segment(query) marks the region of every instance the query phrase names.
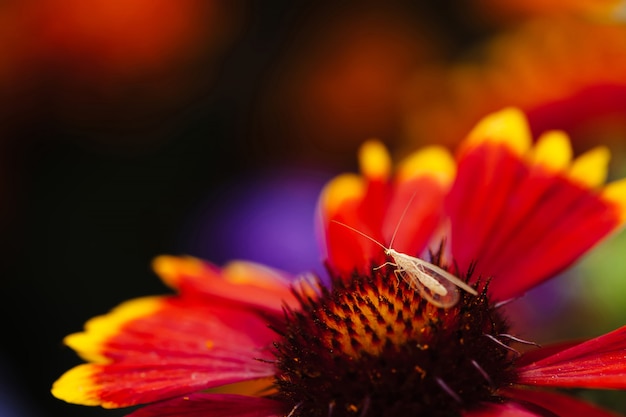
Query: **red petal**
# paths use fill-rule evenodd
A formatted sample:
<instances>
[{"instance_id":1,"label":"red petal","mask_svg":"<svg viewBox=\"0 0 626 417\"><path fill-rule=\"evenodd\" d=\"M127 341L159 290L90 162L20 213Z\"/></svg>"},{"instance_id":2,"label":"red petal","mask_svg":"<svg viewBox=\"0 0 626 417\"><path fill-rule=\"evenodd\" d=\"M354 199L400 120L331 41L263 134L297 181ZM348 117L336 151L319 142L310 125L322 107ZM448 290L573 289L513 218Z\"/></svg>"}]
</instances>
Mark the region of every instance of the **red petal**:
<instances>
[{"instance_id":1,"label":"red petal","mask_svg":"<svg viewBox=\"0 0 626 417\"><path fill-rule=\"evenodd\" d=\"M611 388L626 389L626 326L612 332L563 350L518 369L518 382L527 385L537 385L567 387L596 388Z\"/></svg>"},{"instance_id":2,"label":"red petal","mask_svg":"<svg viewBox=\"0 0 626 417\"><path fill-rule=\"evenodd\" d=\"M504 392L507 397L530 402L536 404L561 416L566 417L574 416L597 417L618 417L617 414L599 408L595 406L572 397L555 393L535 390L515 389L511 389Z\"/></svg>"},{"instance_id":3,"label":"red petal","mask_svg":"<svg viewBox=\"0 0 626 417\"><path fill-rule=\"evenodd\" d=\"M225 352L229 355L234 356L254 352L255 357L271 357L266 353L258 353L259 349L266 348L275 339L276 334L268 328L266 320L248 312L225 308L211 308L203 304L192 303L186 300L172 299L168 306L155 314L129 323L121 329L120 333L109 339L105 345L103 354L111 359L128 361L132 358L158 354L160 357L196 355L200 352Z\"/></svg>"},{"instance_id":4,"label":"red petal","mask_svg":"<svg viewBox=\"0 0 626 417\"><path fill-rule=\"evenodd\" d=\"M233 357L253 352L256 357L267 356L256 351L268 346L277 335L268 328L265 320L250 312L220 307L213 308L197 301L172 297L161 299L161 308L146 316L137 318L125 323L121 323L114 334L105 334L99 339L99 334L108 328L108 319L114 320L115 315L127 305L132 305L132 301L126 303L108 315L102 316L87 323L86 332L68 336L67 343L81 354L84 349L97 350L99 355L109 361L129 361L145 357L175 358L207 354L214 355L218 352L226 352Z\"/></svg>"},{"instance_id":5,"label":"red petal","mask_svg":"<svg viewBox=\"0 0 626 417\"><path fill-rule=\"evenodd\" d=\"M461 270L468 269L471 263L477 261L476 272L484 277L495 277L490 286L494 296L502 300L517 296L567 267L619 224L619 214L615 207L604 201L595 193L556 174L535 168L531 170L520 157L503 145L487 142L463 154L459 163L458 175L447 201L447 207L451 221L452 252Z\"/></svg>"},{"instance_id":6,"label":"red petal","mask_svg":"<svg viewBox=\"0 0 626 417\"><path fill-rule=\"evenodd\" d=\"M132 413L126 417L232 417L279 417L284 415L283 405L279 402L263 398L226 394L195 394L155 404L144 407Z\"/></svg>"},{"instance_id":7,"label":"red petal","mask_svg":"<svg viewBox=\"0 0 626 417\"><path fill-rule=\"evenodd\" d=\"M120 407L155 401L225 384L270 376L274 373L273 365L257 359L274 360L268 349L276 335L268 329L265 320L249 312L223 308L213 308L193 300L175 298L163 299L128 301L108 315L94 319L87 324L85 332L69 336L66 342L88 359L101 362L97 364L82 365L69 371L56 382L53 388L54 395L69 402L94 405L98 404L108 407ZM123 322L128 310L146 304L159 307L147 315Z\"/></svg>"},{"instance_id":8,"label":"red petal","mask_svg":"<svg viewBox=\"0 0 626 417\"><path fill-rule=\"evenodd\" d=\"M226 265L221 269L207 262L191 257L160 256L154 260L153 267L165 283L173 287L186 296L211 299L212 304L224 301L231 306L236 303L265 310L271 312L282 314L282 307L284 303L295 305L296 301L291 291L291 280L287 275L271 268L249 262L233 262Z\"/></svg>"},{"instance_id":9,"label":"red petal","mask_svg":"<svg viewBox=\"0 0 626 417\"><path fill-rule=\"evenodd\" d=\"M260 362L256 364L244 361L219 361L206 357L191 357L185 360L161 360L155 357L153 361L147 361L128 363L116 363L108 365L94 364L80 365L67 372L57 383L62 383L67 391L72 387L81 393L74 394L77 401L72 401L71 397L61 398L67 401L90 405L100 405L106 408L120 408L159 401L228 384L270 376L274 373L272 367Z\"/></svg>"},{"instance_id":10,"label":"red petal","mask_svg":"<svg viewBox=\"0 0 626 417\"><path fill-rule=\"evenodd\" d=\"M325 235L325 245L327 261L333 273L343 276L349 276L355 270L362 272L368 271L374 263L384 263L384 250L371 240L348 228L342 224L349 226L377 241L384 245L380 225L372 225L356 214L363 201L351 201L343 202L340 210L331 217L327 217L323 214L323 227ZM386 204L382 200L376 204Z\"/></svg>"},{"instance_id":11,"label":"red petal","mask_svg":"<svg viewBox=\"0 0 626 417\"><path fill-rule=\"evenodd\" d=\"M581 343L579 339L578 341L565 341L551 344L543 346L539 348L526 351L516 362L516 366L519 368L526 365L540 360L549 356L551 356L558 352L577 345Z\"/></svg>"},{"instance_id":12,"label":"red petal","mask_svg":"<svg viewBox=\"0 0 626 417\"><path fill-rule=\"evenodd\" d=\"M432 177L423 176L396 185L385 219L383 233L386 242L396 250L411 256L419 256L426 247L443 218L443 205L446 189L441 182ZM441 242L433 242L437 245Z\"/></svg>"},{"instance_id":13,"label":"red petal","mask_svg":"<svg viewBox=\"0 0 626 417\"><path fill-rule=\"evenodd\" d=\"M465 411L461 414L465 417L557 417L553 415L546 413L545 410L530 410L524 405L514 402L507 402L502 404L488 403L483 403L476 408L471 410Z\"/></svg>"},{"instance_id":14,"label":"red petal","mask_svg":"<svg viewBox=\"0 0 626 417\"><path fill-rule=\"evenodd\" d=\"M375 141L368 141L361 148L359 154L362 176L343 174L332 180L324 189L320 198L319 217L327 263L333 273L347 277L354 271L368 272L373 265L380 265L386 261L385 246L413 256L419 255L427 244L443 218L443 201L456 172L456 162L446 149L434 146L425 148L408 156L399 165L392 183L389 179L391 171L391 159L383 145ZM336 223L344 223L347 227Z\"/></svg>"},{"instance_id":15,"label":"red petal","mask_svg":"<svg viewBox=\"0 0 626 417\"><path fill-rule=\"evenodd\" d=\"M370 182L366 193L362 200L346 201L333 217L326 219L323 212L322 216L326 225L326 245L330 266L335 272L348 274L356 269L363 272L368 271L373 264L382 264L386 260L384 249L370 239L376 240L382 245L392 245L394 249L412 256L418 256L426 246L443 217L443 201L446 187L434 178L426 175L397 184L391 197L388 196L390 190L384 191L382 185ZM332 221L338 221L352 227L370 237L371 239Z\"/></svg>"}]
</instances>

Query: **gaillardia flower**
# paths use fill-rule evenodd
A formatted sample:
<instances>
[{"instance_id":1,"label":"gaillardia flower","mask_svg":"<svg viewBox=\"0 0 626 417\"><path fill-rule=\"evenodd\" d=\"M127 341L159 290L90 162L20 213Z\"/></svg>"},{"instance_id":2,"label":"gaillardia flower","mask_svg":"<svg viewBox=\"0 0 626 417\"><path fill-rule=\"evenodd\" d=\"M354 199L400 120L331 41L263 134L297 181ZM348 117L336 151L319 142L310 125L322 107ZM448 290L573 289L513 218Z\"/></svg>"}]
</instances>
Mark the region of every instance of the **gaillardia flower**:
<instances>
[{"instance_id":1,"label":"gaillardia flower","mask_svg":"<svg viewBox=\"0 0 626 417\"><path fill-rule=\"evenodd\" d=\"M609 416L614 414L555 391L557 387L626 389L626 326L591 340L538 347L522 340L506 321L505 304L570 265L602 238L619 228L626 221L626 184L624 180L605 185L608 151L601 147L572 160L569 140L562 132L546 132L533 145L524 115L514 109L507 109L483 119L462 144L455 159L442 147L429 147L412 154L393 169L387 150L378 142L367 142L360 151L361 175L344 174L329 182L319 199L320 227L330 284L326 285L310 274L294 280L280 272L252 263L234 262L221 268L194 258L160 257L153 262L156 271L178 294L129 300L108 314L88 321L85 331L68 336L64 341L89 362L71 369L54 384L52 394L68 402L113 408L143 405L130 416L244 417L513 416ZM395 250L387 252L371 239ZM445 279L451 273L460 285Z\"/></svg>"}]
</instances>

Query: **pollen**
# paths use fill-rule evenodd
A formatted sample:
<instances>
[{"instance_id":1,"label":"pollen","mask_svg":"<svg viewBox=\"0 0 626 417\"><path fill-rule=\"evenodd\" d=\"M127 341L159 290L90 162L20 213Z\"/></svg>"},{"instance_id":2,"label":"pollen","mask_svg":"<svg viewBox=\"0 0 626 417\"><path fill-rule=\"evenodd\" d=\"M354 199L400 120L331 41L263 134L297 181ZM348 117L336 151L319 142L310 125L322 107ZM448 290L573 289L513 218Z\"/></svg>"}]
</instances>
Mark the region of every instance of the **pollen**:
<instances>
[{"instance_id":1,"label":"pollen","mask_svg":"<svg viewBox=\"0 0 626 417\"><path fill-rule=\"evenodd\" d=\"M334 277L332 289L320 285L319 296L299 294L300 308L286 310L284 327L277 330L282 337L275 343L277 398L293 407L285 413L293 417L396 416L401 415L424 416L455 416L471 405L486 401L499 401L498 389L514 382L515 349L509 346L508 325L488 296L485 288L477 295L462 292L459 303L449 309L439 308L426 301L403 280L398 280L391 267L373 269L370 275L355 274L349 278Z\"/></svg>"}]
</instances>

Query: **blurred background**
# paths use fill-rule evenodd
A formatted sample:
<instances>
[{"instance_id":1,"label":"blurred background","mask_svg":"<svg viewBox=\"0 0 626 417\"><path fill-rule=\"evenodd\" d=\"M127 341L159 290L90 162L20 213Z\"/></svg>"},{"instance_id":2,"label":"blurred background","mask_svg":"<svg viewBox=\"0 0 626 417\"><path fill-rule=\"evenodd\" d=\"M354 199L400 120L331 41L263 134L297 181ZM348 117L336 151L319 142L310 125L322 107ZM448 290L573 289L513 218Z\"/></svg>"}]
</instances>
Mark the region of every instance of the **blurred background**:
<instances>
[{"instance_id":1,"label":"blurred background","mask_svg":"<svg viewBox=\"0 0 626 417\"><path fill-rule=\"evenodd\" d=\"M611 179L626 175L626 8L621 2L596 0L522 1L493 0L356 2L307 2L235 0L7 0L0 3L0 222L5 270L1 279L3 327L0 356L0 416L119 416L125 413L68 405L49 395L51 382L80 360L61 343L64 335L80 330L86 320L129 298L168 291L150 270L150 259L162 253L194 255L219 263L235 258L251 259L295 273L310 270L322 273L313 227L314 205L323 183L339 172L355 169L355 150L365 138L381 137L397 159L421 144L442 143L453 148L477 120L489 112L514 104L528 112L534 133L555 127L569 131L577 153L603 143L612 149ZM533 291L514 311L523 336L542 342L569 337L590 337L626 324L626 238L623 233L608 240L570 272ZM581 391L577 394L624 412L626 403L620 394Z\"/></svg>"}]
</instances>

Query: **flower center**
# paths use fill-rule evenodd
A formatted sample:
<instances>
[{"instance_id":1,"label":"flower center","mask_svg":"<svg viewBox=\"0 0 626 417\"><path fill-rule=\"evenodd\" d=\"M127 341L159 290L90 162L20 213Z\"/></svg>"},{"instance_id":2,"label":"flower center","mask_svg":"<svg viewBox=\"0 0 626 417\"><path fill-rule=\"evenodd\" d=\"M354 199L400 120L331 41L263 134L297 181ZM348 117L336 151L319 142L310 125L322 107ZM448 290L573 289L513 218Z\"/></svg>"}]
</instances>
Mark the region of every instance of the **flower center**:
<instances>
[{"instance_id":1,"label":"flower center","mask_svg":"<svg viewBox=\"0 0 626 417\"><path fill-rule=\"evenodd\" d=\"M463 292L457 305L447 309L437 308L423 299L403 281L396 278L392 266L373 271L371 276L354 275L350 280L335 278L331 289L320 286L320 295L314 298L301 295L301 309L287 312L285 327L279 331L282 337L275 345L278 397L291 406L289 417L398 416L453 416L481 401L498 401L497 389L514 381L513 352L508 346L511 339L507 334L508 326L484 290L476 296Z\"/></svg>"}]
</instances>

